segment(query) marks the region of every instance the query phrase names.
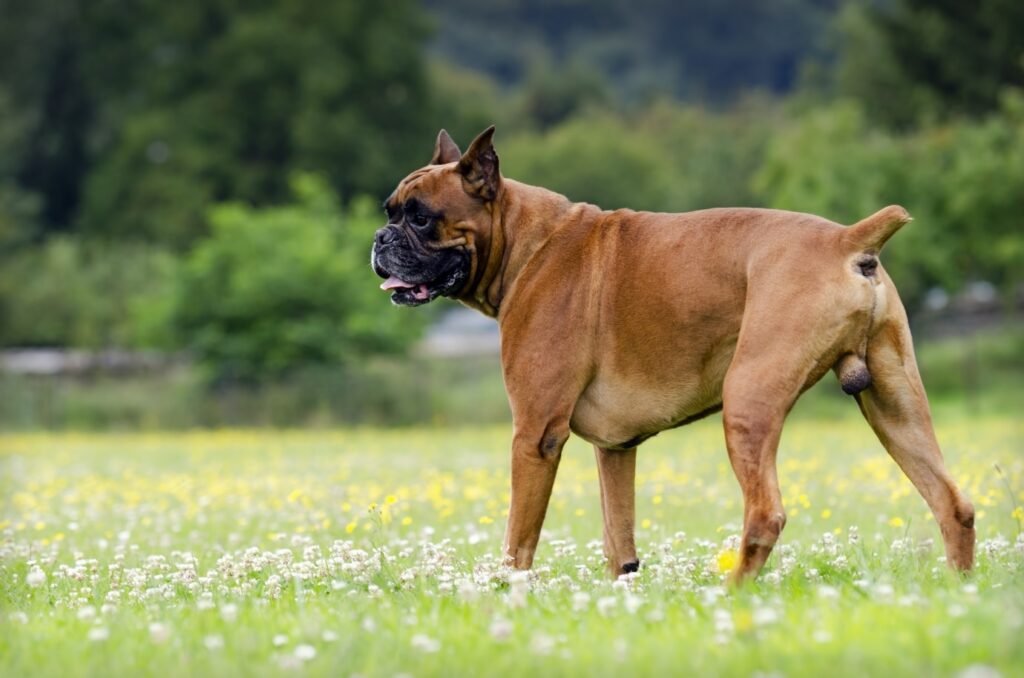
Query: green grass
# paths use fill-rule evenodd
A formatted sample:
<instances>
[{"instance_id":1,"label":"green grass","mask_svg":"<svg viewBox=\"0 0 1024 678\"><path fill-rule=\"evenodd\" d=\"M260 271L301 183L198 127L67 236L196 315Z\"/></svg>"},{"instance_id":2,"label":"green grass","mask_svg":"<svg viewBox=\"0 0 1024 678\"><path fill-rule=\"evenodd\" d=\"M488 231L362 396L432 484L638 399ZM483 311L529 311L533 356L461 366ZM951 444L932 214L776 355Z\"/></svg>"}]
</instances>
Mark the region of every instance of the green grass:
<instances>
[{"instance_id":1,"label":"green grass","mask_svg":"<svg viewBox=\"0 0 1024 678\"><path fill-rule=\"evenodd\" d=\"M644 566L638 575L614 583L604 575L596 472L588 446L574 440L567 446L534 571L526 578L498 566L507 495L507 427L461 430L278 432L258 431L114 435L0 435L0 675L342 675L817 675L956 675L975 664L1009 675L1024 675L1024 542L1019 535L1024 511L1024 427L1012 418L946 418L938 428L950 468L978 509L978 566L963 578L945 569L938 531L923 502L859 419L792 421L783 436L778 468L790 522L762 578L738 592L723 587L724 569L732 559L741 517L739 490L728 466L717 418L660 436L641 447L638 472L638 542Z\"/></svg>"}]
</instances>

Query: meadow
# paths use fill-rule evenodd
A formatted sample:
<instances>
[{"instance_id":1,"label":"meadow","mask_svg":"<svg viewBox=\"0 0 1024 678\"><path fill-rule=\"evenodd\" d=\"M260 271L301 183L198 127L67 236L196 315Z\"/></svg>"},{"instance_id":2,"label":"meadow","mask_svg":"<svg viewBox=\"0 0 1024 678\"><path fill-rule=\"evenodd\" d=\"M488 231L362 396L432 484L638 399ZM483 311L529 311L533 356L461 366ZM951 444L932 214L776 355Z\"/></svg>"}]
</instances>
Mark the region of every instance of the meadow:
<instances>
[{"instance_id":1,"label":"meadow","mask_svg":"<svg viewBox=\"0 0 1024 678\"><path fill-rule=\"evenodd\" d=\"M760 580L735 592L723 582L735 560L742 512L738 487L728 466L718 417L659 436L642 446L638 459L638 543L643 569L613 582L604 571L597 476L590 447L573 438L564 454L535 567L528 575L503 568L499 558L508 494L508 427L439 430L232 431L147 434L0 434L0 675L382 675L859 675L1024 676L1024 425L1010 416L944 417L937 428L949 467L977 507L977 568L964 578L945 568L938 530L924 503L859 418L793 420L784 433L779 456L780 479L790 523Z\"/></svg>"}]
</instances>

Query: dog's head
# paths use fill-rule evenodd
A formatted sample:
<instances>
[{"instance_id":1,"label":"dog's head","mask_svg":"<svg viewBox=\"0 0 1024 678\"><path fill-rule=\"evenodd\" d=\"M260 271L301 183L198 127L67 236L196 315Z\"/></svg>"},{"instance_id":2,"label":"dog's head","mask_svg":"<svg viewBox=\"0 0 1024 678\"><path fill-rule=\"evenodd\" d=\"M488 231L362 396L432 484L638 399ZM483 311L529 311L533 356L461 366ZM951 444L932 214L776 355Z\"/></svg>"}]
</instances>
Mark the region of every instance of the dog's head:
<instances>
[{"instance_id":1,"label":"dog's head","mask_svg":"<svg viewBox=\"0 0 1024 678\"><path fill-rule=\"evenodd\" d=\"M402 180L384 204L388 223L376 232L371 254L371 264L375 273L385 280L380 288L391 291L391 301L397 305L415 306L427 303L440 296L457 298L468 293L477 276L480 252L487 249L491 236L494 207L500 196L502 184L492 140L494 126L479 134L464 155L444 129L439 133L431 163L412 173Z\"/></svg>"}]
</instances>

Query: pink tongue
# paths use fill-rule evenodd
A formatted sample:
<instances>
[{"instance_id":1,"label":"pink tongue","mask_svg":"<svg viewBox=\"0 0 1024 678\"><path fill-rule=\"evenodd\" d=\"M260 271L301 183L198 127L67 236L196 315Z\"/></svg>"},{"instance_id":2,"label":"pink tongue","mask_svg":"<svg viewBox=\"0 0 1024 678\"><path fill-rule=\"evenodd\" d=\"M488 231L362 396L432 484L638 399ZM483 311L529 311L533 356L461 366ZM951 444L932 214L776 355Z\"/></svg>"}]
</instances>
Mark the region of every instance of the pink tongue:
<instances>
[{"instance_id":1,"label":"pink tongue","mask_svg":"<svg viewBox=\"0 0 1024 678\"><path fill-rule=\"evenodd\" d=\"M391 276L380 285L380 289L384 290L397 289L413 289L413 297L420 300L429 298L429 290L425 284L420 284L416 285L403 281L395 276Z\"/></svg>"},{"instance_id":2,"label":"pink tongue","mask_svg":"<svg viewBox=\"0 0 1024 678\"><path fill-rule=\"evenodd\" d=\"M391 276L380 285L380 289L385 290L396 288L412 288L416 286L400 279L395 276Z\"/></svg>"}]
</instances>

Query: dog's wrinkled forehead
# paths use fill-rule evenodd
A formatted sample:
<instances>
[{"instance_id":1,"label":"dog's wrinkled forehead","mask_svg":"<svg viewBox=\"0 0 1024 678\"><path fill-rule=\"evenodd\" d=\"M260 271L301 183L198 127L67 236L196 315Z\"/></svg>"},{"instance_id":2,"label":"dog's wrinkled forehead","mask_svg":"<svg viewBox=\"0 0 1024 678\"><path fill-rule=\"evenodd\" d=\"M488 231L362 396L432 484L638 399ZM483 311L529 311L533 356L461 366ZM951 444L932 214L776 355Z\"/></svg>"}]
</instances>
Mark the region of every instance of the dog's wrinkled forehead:
<instances>
[{"instance_id":1,"label":"dog's wrinkled forehead","mask_svg":"<svg viewBox=\"0 0 1024 678\"><path fill-rule=\"evenodd\" d=\"M384 206L389 216L396 214L408 206L421 205L430 208L433 201L428 197L431 192L430 187L433 182L428 179L432 169L428 167L413 172L401 181L398 186L384 202Z\"/></svg>"},{"instance_id":2,"label":"dog's wrinkled forehead","mask_svg":"<svg viewBox=\"0 0 1024 678\"><path fill-rule=\"evenodd\" d=\"M418 205L427 213L448 215L453 214L463 218L467 211L479 206L479 201L474 200L463 188L462 180L453 163L449 165L432 165L416 170L403 179L384 203L389 215L403 209L408 205Z\"/></svg>"}]
</instances>

